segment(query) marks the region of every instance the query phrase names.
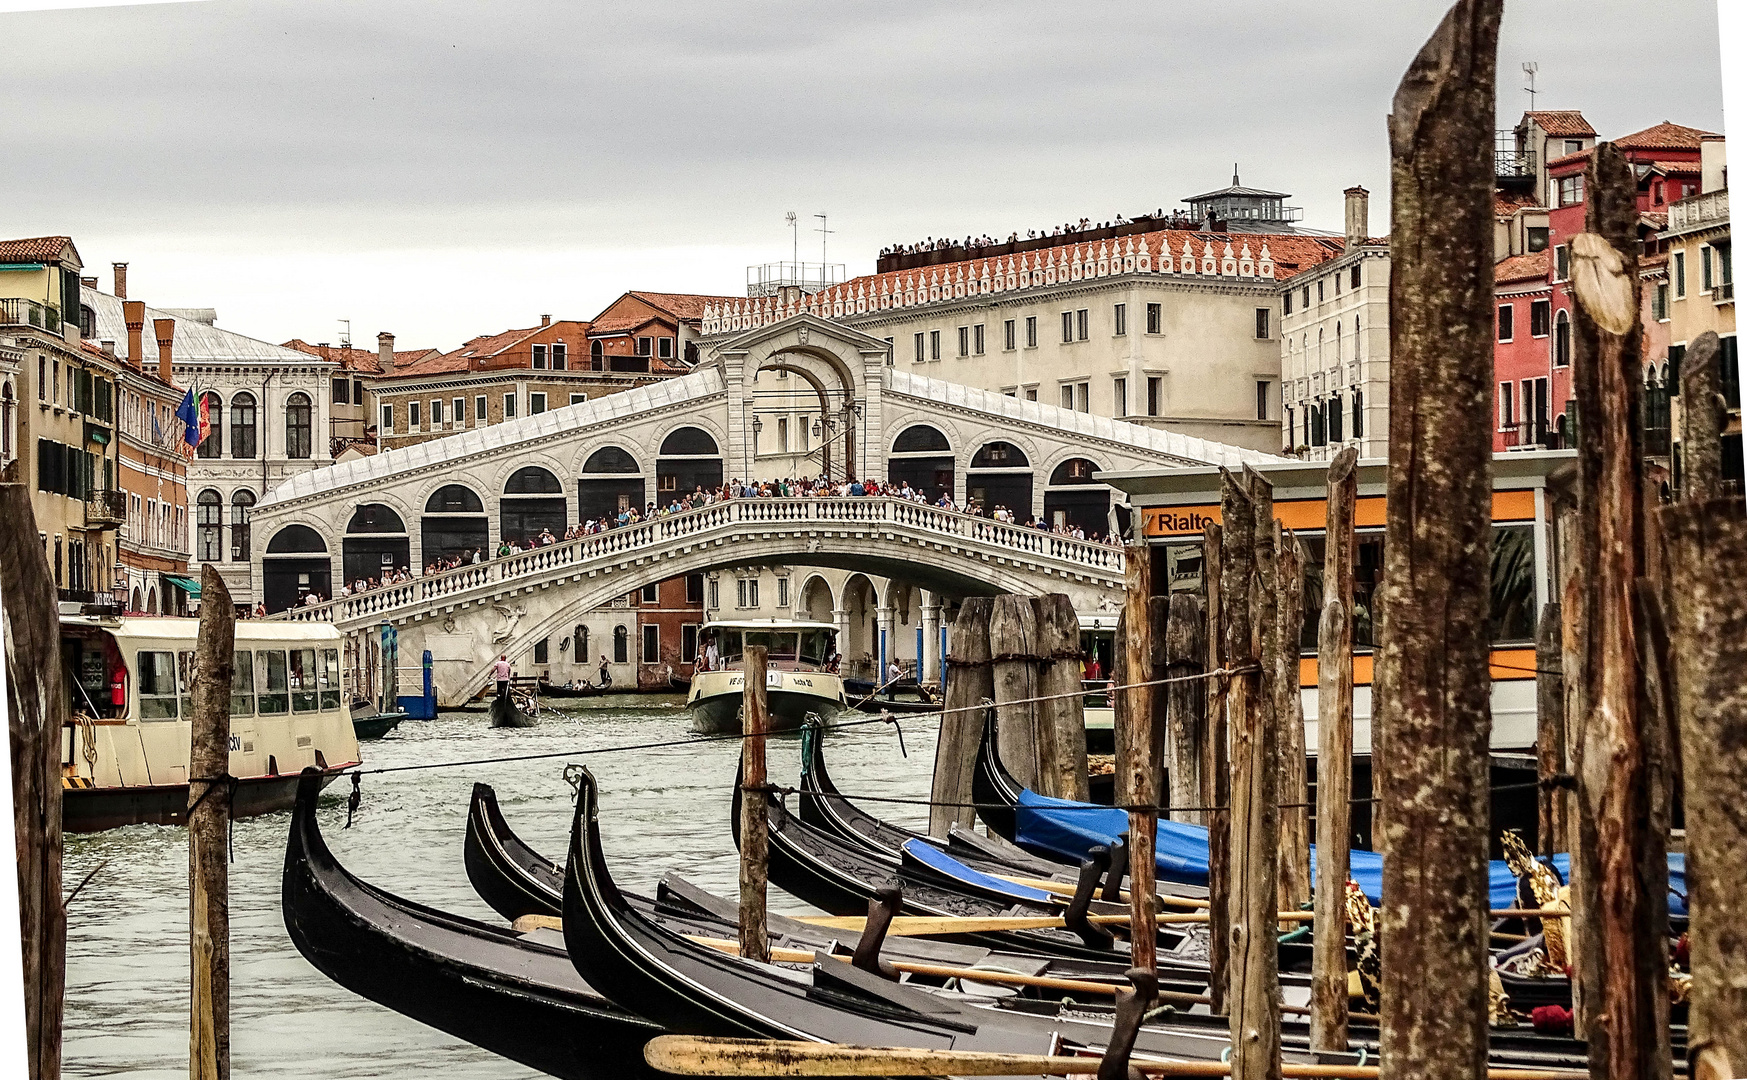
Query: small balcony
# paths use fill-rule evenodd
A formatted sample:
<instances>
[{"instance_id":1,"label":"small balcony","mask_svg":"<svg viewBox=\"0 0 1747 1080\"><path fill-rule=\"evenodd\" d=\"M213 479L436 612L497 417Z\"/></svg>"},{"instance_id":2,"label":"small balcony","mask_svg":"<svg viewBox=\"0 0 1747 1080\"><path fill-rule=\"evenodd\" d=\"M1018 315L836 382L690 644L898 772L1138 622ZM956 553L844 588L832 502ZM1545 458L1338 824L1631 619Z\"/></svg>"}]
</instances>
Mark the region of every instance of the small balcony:
<instances>
[{"instance_id":1,"label":"small balcony","mask_svg":"<svg viewBox=\"0 0 1747 1080\"><path fill-rule=\"evenodd\" d=\"M1733 287L1733 281L1724 281L1713 285L1712 298L1714 304L1720 306L1726 304L1732 304L1734 300Z\"/></svg>"},{"instance_id":2,"label":"small balcony","mask_svg":"<svg viewBox=\"0 0 1747 1080\"><path fill-rule=\"evenodd\" d=\"M119 527L125 522L127 514L127 495L125 491L117 490L94 490L87 494L85 502L85 517L87 526L97 526L106 529Z\"/></svg>"},{"instance_id":3,"label":"small balcony","mask_svg":"<svg viewBox=\"0 0 1747 1080\"><path fill-rule=\"evenodd\" d=\"M1507 425L1502 428L1502 442L1507 450L1563 449L1564 440L1558 429L1543 420L1530 420Z\"/></svg>"},{"instance_id":4,"label":"small balcony","mask_svg":"<svg viewBox=\"0 0 1747 1080\"><path fill-rule=\"evenodd\" d=\"M16 297L0 298L0 326L30 326L57 333L62 329L59 308L32 299Z\"/></svg>"},{"instance_id":5,"label":"small balcony","mask_svg":"<svg viewBox=\"0 0 1747 1080\"><path fill-rule=\"evenodd\" d=\"M1494 154L1495 176L1500 182L1531 181L1536 177L1536 153L1531 150L1518 148L1513 131L1499 131L1497 135Z\"/></svg>"},{"instance_id":6,"label":"small balcony","mask_svg":"<svg viewBox=\"0 0 1747 1080\"><path fill-rule=\"evenodd\" d=\"M1679 200L1668 205L1669 219L1667 233L1679 233L1713 227L1727 227L1730 222L1730 207L1727 187Z\"/></svg>"}]
</instances>

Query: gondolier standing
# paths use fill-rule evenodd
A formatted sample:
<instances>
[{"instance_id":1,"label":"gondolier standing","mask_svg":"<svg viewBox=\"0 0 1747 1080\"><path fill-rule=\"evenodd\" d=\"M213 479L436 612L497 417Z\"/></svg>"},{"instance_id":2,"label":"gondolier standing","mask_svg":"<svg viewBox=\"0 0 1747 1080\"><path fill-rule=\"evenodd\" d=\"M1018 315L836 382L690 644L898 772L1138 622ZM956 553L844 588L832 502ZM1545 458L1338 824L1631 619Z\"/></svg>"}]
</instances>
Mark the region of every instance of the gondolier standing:
<instances>
[{"instance_id":1,"label":"gondolier standing","mask_svg":"<svg viewBox=\"0 0 1747 1080\"><path fill-rule=\"evenodd\" d=\"M493 669L494 678L496 682L496 696L501 699L507 696L512 674L511 666L507 659L507 654L500 654L499 658L494 662Z\"/></svg>"},{"instance_id":2,"label":"gondolier standing","mask_svg":"<svg viewBox=\"0 0 1747 1080\"><path fill-rule=\"evenodd\" d=\"M599 684L603 690L610 687L612 683L607 656L603 653L600 658L599 675Z\"/></svg>"}]
</instances>

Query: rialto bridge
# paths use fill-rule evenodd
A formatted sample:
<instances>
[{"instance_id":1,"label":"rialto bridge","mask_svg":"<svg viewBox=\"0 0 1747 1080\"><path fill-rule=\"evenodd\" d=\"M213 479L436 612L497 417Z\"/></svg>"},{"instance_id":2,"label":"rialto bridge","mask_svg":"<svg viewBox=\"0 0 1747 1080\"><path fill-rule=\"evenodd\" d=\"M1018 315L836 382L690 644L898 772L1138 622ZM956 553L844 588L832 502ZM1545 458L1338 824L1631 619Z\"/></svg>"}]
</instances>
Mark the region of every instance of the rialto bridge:
<instances>
[{"instance_id":1,"label":"rialto bridge","mask_svg":"<svg viewBox=\"0 0 1747 1080\"><path fill-rule=\"evenodd\" d=\"M904 373L889 366L889 344L806 314L718 342L695 371L675 379L298 475L282 484L254 512L255 572L268 608L361 634L389 621L399 627L402 655L432 650L442 701L463 700L483 685L496 654L518 655L587 611L653 583L716 568L783 565L834 567L902 580L937 598L1015 591L1065 591L1083 613L1111 609L1123 585L1121 549L1024 526L1028 518L1082 525L1088 535L1109 530L1111 490L1093 478L1100 470L1272 460L1255 452ZM736 499L495 558L499 544L660 503L732 480L817 475L872 477L1013 511L1019 526L890 497ZM414 580L305 607L308 592L331 598L339 585L401 566L413 567ZM481 548L485 560L424 576L419 567Z\"/></svg>"}]
</instances>

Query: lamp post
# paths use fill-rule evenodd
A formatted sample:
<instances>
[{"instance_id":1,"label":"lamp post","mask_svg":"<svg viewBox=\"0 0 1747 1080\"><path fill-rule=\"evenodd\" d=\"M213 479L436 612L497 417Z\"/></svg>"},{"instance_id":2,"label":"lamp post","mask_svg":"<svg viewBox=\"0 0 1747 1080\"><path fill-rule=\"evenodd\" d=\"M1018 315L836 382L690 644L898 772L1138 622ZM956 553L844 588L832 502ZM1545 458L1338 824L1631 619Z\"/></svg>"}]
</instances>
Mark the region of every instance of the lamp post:
<instances>
[{"instance_id":1,"label":"lamp post","mask_svg":"<svg viewBox=\"0 0 1747 1080\"><path fill-rule=\"evenodd\" d=\"M129 594L129 588L125 565L118 560L112 568L111 596L116 614L126 613Z\"/></svg>"}]
</instances>

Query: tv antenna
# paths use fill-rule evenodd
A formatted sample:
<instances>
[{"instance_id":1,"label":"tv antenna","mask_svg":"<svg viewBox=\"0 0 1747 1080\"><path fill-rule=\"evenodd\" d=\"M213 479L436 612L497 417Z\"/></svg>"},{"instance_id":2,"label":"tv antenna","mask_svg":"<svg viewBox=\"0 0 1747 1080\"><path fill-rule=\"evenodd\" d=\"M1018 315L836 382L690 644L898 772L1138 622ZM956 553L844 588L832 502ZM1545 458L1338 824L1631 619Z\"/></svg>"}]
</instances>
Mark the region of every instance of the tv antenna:
<instances>
[{"instance_id":1,"label":"tv antenna","mask_svg":"<svg viewBox=\"0 0 1747 1080\"><path fill-rule=\"evenodd\" d=\"M793 210L785 212L785 223L791 228L793 243L793 261L798 263L798 216Z\"/></svg>"},{"instance_id":2,"label":"tv antenna","mask_svg":"<svg viewBox=\"0 0 1747 1080\"><path fill-rule=\"evenodd\" d=\"M1536 77L1538 70L1538 62L1530 61L1521 65L1527 84L1524 88L1529 97L1529 108L1531 112L1535 110L1536 88Z\"/></svg>"},{"instance_id":3,"label":"tv antenna","mask_svg":"<svg viewBox=\"0 0 1747 1080\"><path fill-rule=\"evenodd\" d=\"M344 328L340 331L339 337L342 348L350 349L351 343L351 319L341 319L336 321Z\"/></svg>"},{"instance_id":4,"label":"tv antenna","mask_svg":"<svg viewBox=\"0 0 1747 1080\"><path fill-rule=\"evenodd\" d=\"M827 223L827 214L822 212L814 215L822 223L815 231L821 233L822 266L828 264L828 259L826 255L828 244L828 236L835 231L829 229Z\"/></svg>"}]
</instances>

